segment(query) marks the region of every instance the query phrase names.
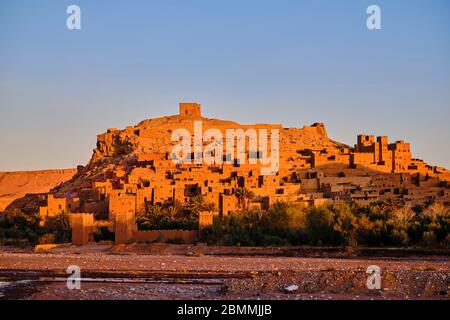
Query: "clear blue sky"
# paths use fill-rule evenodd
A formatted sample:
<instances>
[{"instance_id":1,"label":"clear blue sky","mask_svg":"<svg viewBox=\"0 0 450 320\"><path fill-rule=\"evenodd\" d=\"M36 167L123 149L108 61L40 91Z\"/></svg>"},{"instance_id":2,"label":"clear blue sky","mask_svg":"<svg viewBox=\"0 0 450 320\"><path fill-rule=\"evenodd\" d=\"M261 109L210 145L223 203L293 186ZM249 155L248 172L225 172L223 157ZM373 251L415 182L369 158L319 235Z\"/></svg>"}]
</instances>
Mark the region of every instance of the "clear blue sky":
<instances>
[{"instance_id":1,"label":"clear blue sky","mask_svg":"<svg viewBox=\"0 0 450 320\"><path fill-rule=\"evenodd\" d=\"M413 155L433 164L450 167L450 0L343 1L181 0L177 1L97 0L0 0L0 170L20 170L73 167L88 162L96 142L96 135L111 127L123 128L148 118L177 113L180 100L201 102L205 116L249 123L280 123L289 127L325 121L330 137L348 144L354 144L358 133L388 135L391 140L404 139L412 144ZM66 27L66 7L71 4L80 5L82 13L82 30L70 32ZM382 30L370 31L366 28L366 8L371 4L379 4L382 12Z\"/></svg>"}]
</instances>

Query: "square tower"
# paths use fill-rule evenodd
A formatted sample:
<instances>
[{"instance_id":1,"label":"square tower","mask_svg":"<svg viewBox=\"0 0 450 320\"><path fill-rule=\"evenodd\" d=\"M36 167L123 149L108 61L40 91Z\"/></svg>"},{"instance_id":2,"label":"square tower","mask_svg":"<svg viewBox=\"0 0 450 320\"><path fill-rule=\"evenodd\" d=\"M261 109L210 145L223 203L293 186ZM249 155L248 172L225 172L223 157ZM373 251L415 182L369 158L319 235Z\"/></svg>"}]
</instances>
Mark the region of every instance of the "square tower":
<instances>
[{"instance_id":1,"label":"square tower","mask_svg":"<svg viewBox=\"0 0 450 320\"><path fill-rule=\"evenodd\" d=\"M183 117L187 117L200 118L201 116L201 105L197 103L180 103L179 106L179 115Z\"/></svg>"}]
</instances>

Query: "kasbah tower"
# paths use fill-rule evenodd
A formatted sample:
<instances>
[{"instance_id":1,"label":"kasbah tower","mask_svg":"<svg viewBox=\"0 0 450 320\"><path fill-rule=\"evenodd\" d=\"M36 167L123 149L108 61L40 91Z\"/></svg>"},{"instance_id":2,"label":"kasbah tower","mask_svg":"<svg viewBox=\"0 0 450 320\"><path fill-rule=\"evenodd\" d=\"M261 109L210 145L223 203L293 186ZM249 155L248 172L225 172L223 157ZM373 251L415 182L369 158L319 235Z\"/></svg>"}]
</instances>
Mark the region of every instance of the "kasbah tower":
<instances>
[{"instance_id":1,"label":"kasbah tower","mask_svg":"<svg viewBox=\"0 0 450 320\"><path fill-rule=\"evenodd\" d=\"M191 197L202 196L214 209L200 213L199 229L212 223L213 215L228 215L239 211L240 205L235 192L241 187L250 190L254 195L246 207L265 209L277 201L290 201L305 206L315 206L320 204L352 201L362 204L391 199L399 199L412 205L422 203L431 199L439 203L450 203L450 173L446 169L430 165L421 160L412 157L410 144L403 141L389 142L387 136L358 135L356 143L353 147L329 139L324 123L317 123L299 128L285 128L279 124L265 124L243 125L234 122L203 117L200 103L179 103L179 115L148 119L122 130L111 128L105 133L98 135L96 148L89 163L85 167L80 166L74 177L46 194L37 195L35 200L42 219L54 216L63 209L72 213L73 243L81 245L93 240L93 230L102 225L115 233L115 242L119 244L131 241L152 241L162 234L154 231L138 231L136 225L136 217L144 211L147 205L184 205ZM227 130L266 130L279 130L279 168L274 175L261 175L261 163L238 162L213 164L197 163L175 163L172 159L172 149L179 141L172 141L172 132L183 127L194 135L194 124L201 120L203 133L209 129L217 129L225 135ZM186 242L193 241L200 231L168 230L163 232L164 239L183 238ZM251 156L247 145L246 156ZM202 141L204 147L211 142Z\"/></svg>"}]
</instances>

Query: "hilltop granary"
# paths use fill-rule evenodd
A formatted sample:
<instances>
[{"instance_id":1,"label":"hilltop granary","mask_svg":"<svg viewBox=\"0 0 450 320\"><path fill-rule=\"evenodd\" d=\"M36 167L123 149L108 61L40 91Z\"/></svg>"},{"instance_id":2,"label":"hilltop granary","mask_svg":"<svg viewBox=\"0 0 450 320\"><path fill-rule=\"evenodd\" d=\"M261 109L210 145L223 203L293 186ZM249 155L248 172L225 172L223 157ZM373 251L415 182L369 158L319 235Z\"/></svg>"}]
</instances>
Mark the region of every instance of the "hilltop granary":
<instances>
[{"instance_id":1,"label":"hilltop granary","mask_svg":"<svg viewBox=\"0 0 450 320\"><path fill-rule=\"evenodd\" d=\"M46 205L40 207L41 218L52 217L63 209L72 212L73 243L84 244L91 241L94 227L105 226L115 233L115 243L125 243L129 241L152 241L161 236L166 239L181 238L187 242L194 241L198 231L169 230L165 231L138 231L136 225L136 217L145 210L146 205L184 204L190 197L201 196L218 207L215 212L205 212L200 215L199 227L204 227L212 222L213 215L226 215L238 212L241 208L235 192L239 188L245 188L253 192L254 196L249 202L248 208L266 209L276 201L291 201L308 207L331 202L354 201L364 204L390 199L399 199L412 204L422 203L430 199L442 203L450 201L449 170L427 164L422 160L412 158L410 145L402 140L390 144L385 136L358 135L356 146L352 147L329 139L324 124L318 123L300 128L284 128L278 124L241 125L234 122L206 118L202 116L200 104L195 103L180 103L179 115L146 120L122 130L112 129L98 136L97 146L88 165L79 169L78 173L47 196ZM171 149L174 145L170 134L179 127L192 131L194 120L201 120L205 129L214 128L224 132L228 129L280 129L279 169L276 175L260 175L260 164L236 163L215 165L174 163L171 158Z\"/></svg>"}]
</instances>

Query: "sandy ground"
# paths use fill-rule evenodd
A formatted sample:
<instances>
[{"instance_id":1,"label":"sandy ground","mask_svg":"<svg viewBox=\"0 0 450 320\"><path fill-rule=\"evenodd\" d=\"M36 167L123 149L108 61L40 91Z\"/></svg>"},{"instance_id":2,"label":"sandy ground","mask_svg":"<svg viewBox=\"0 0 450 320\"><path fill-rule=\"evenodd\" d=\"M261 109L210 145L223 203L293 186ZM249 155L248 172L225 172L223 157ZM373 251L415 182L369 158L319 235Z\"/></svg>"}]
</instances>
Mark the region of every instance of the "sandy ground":
<instances>
[{"instance_id":1,"label":"sandy ground","mask_svg":"<svg viewBox=\"0 0 450 320\"><path fill-rule=\"evenodd\" d=\"M127 250L98 245L84 248L74 247L56 249L41 253L0 248L0 298L7 299L450 299L450 257L372 258L314 258L270 255L264 256L262 250L256 255L219 255L217 249L214 255L201 253L196 248L185 246L147 246L146 250ZM65 270L71 265L80 266L82 281L80 290L69 290L66 285L68 275ZM366 285L368 275L366 271L371 264L381 268L381 290L369 290ZM285 287L295 285L299 287L294 293L285 293Z\"/></svg>"}]
</instances>

